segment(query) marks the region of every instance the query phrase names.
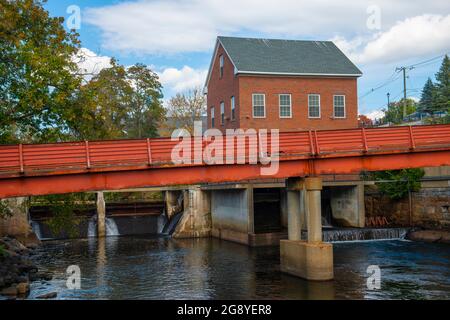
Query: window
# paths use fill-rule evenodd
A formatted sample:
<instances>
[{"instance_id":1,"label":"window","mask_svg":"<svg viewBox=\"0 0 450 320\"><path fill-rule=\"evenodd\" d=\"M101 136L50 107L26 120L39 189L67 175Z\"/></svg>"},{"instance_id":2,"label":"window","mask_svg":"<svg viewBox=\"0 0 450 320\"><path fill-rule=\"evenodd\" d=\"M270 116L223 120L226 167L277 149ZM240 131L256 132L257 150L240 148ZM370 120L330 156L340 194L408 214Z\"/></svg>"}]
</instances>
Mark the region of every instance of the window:
<instances>
[{"instance_id":1,"label":"window","mask_svg":"<svg viewBox=\"0 0 450 320\"><path fill-rule=\"evenodd\" d=\"M334 95L333 97L334 113L334 117L337 118L344 118L346 117L345 104L345 96L343 95Z\"/></svg>"},{"instance_id":2,"label":"window","mask_svg":"<svg viewBox=\"0 0 450 320\"><path fill-rule=\"evenodd\" d=\"M225 121L225 114L224 110L225 112L224 102L221 102L220 105L221 122L222 126L223 125Z\"/></svg>"},{"instance_id":3,"label":"window","mask_svg":"<svg viewBox=\"0 0 450 320\"><path fill-rule=\"evenodd\" d=\"M311 118L320 118L320 95L318 94L309 94L308 97L308 117Z\"/></svg>"},{"instance_id":4,"label":"window","mask_svg":"<svg viewBox=\"0 0 450 320\"><path fill-rule=\"evenodd\" d=\"M235 120L235 99L233 95L231 98L230 105L231 103L231 119L232 121Z\"/></svg>"},{"instance_id":5,"label":"window","mask_svg":"<svg viewBox=\"0 0 450 320\"><path fill-rule=\"evenodd\" d=\"M223 76L224 60L223 55L220 55L219 60L219 64L220 78L224 77Z\"/></svg>"},{"instance_id":6,"label":"window","mask_svg":"<svg viewBox=\"0 0 450 320\"><path fill-rule=\"evenodd\" d=\"M289 94L280 94L279 97L279 108L280 118L291 118L291 95Z\"/></svg>"},{"instance_id":7,"label":"window","mask_svg":"<svg viewBox=\"0 0 450 320\"><path fill-rule=\"evenodd\" d=\"M214 116L215 118L214 112L214 110L215 112L214 107L211 107L211 127L214 128L215 126L215 120Z\"/></svg>"},{"instance_id":8,"label":"window","mask_svg":"<svg viewBox=\"0 0 450 320\"><path fill-rule=\"evenodd\" d=\"M265 95L263 94L254 94L252 95L253 109L253 117L256 118L264 118L265 116Z\"/></svg>"}]
</instances>

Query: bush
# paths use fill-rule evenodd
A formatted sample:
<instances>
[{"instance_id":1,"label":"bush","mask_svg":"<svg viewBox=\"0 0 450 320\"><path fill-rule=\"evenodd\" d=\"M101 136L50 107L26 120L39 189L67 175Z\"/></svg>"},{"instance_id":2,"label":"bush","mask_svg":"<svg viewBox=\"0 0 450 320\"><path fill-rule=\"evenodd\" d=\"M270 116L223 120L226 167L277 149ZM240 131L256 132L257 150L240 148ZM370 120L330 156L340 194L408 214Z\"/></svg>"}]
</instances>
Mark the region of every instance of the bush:
<instances>
[{"instance_id":1,"label":"bush","mask_svg":"<svg viewBox=\"0 0 450 320\"><path fill-rule=\"evenodd\" d=\"M70 194L52 195L35 197L33 201L36 204L47 206L53 215L49 220L45 222L49 227L52 234L57 235L64 233L71 238L79 236L79 231L78 226L82 220L76 215L76 211L81 211L87 209L87 201L92 200L93 194L79 193L74 193Z\"/></svg>"},{"instance_id":2,"label":"bush","mask_svg":"<svg viewBox=\"0 0 450 320\"><path fill-rule=\"evenodd\" d=\"M376 185L381 193L387 195L389 198L394 200L403 198L407 196L409 192L414 192L420 190L420 180L424 175L424 170L420 168L414 169L391 170L374 172L369 174L365 176L365 179L372 179L380 182L376 182Z\"/></svg>"},{"instance_id":3,"label":"bush","mask_svg":"<svg viewBox=\"0 0 450 320\"><path fill-rule=\"evenodd\" d=\"M6 251L6 250L2 244L0 244L0 257L6 257L8 255Z\"/></svg>"},{"instance_id":4,"label":"bush","mask_svg":"<svg viewBox=\"0 0 450 320\"><path fill-rule=\"evenodd\" d=\"M10 217L12 215L12 211L7 204L0 199L0 219L4 219Z\"/></svg>"}]
</instances>

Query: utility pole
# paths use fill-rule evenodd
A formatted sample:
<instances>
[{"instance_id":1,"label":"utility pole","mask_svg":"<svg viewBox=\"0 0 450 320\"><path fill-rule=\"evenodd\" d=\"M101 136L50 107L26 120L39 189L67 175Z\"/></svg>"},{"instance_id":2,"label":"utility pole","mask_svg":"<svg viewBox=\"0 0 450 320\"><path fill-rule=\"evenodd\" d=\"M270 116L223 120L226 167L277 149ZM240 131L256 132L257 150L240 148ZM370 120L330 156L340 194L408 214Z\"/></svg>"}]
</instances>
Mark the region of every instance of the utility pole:
<instances>
[{"instance_id":1,"label":"utility pole","mask_svg":"<svg viewBox=\"0 0 450 320\"><path fill-rule=\"evenodd\" d=\"M389 113L390 109L390 94L388 91L387 96L387 108L389 116L390 118L390 111ZM388 125L390 125L390 121L388 121Z\"/></svg>"},{"instance_id":2,"label":"utility pole","mask_svg":"<svg viewBox=\"0 0 450 320\"><path fill-rule=\"evenodd\" d=\"M404 85L403 91L404 95L403 108L403 120L406 116L407 97L406 92L406 69L410 70L414 68L412 67L408 67L402 66L404 67L398 67L397 66L396 71L402 71L403 73L403 87Z\"/></svg>"}]
</instances>

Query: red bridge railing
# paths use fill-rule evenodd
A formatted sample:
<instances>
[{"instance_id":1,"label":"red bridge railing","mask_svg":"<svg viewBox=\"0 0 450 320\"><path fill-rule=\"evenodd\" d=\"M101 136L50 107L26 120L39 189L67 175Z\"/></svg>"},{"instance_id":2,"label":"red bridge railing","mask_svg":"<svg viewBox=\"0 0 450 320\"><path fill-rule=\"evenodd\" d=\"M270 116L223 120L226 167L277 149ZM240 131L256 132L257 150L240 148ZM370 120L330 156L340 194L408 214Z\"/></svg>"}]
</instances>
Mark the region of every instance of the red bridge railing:
<instances>
[{"instance_id":1,"label":"red bridge railing","mask_svg":"<svg viewBox=\"0 0 450 320\"><path fill-rule=\"evenodd\" d=\"M173 141L169 138L152 138L148 139L97 141L70 142L47 144L0 145L0 179L22 175L32 175L66 173L94 170L119 170L147 166L173 166L171 155L173 149L180 141ZM431 125L427 126L409 126L380 128L287 132L279 133L279 161L299 159L349 156L369 154L409 152L415 152L431 150L450 150L450 125ZM242 153L243 157L242 161L246 163L250 162L249 145L256 146L259 155L262 150L260 137L255 141L247 139L245 145L233 145L235 154ZM192 141L192 148L191 157L193 158L196 150L203 152L205 148L211 141L204 138L199 146ZM270 152L271 143L276 143L269 136L267 139L268 145L266 150ZM226 145L224 141L223 154L227 154Z\"/></svg>"}]
</instances>

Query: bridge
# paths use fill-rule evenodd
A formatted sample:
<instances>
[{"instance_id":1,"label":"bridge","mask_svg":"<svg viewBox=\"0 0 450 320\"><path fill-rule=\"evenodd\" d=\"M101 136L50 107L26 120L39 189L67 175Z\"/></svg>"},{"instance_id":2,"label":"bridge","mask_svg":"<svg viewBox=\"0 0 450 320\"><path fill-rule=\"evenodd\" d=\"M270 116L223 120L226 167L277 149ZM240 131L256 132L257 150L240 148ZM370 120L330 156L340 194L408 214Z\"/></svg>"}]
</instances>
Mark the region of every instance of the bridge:
<instances>
[{"instance_id":1,"label":"bridge","mask_svg":"<svg viewBox=\"0 0 450 320\"><path fill-rule=\"evenodd\" d=\"M4 198L76 192L98 191L97 204L98 237L105 236L105 204L102 191L137 188L178 186L188 190L183 215L179 224L187 237L212 236L248 244L254 235L253 191L249 189L241 192L211 191L192 186L273 178L286 179L286 203L288 239L280 241L280 271L311 280L333 280L333 258L332 243L322 243L321 201L322 180L320 175L359 173L363 171L370 171L450 165L450 125L429 125L379 128L290 132L282 132L277 139L262 136L248 137L243 133L235 138L244 138L245 144L222 145L216 153L232 154L235 161L229 162L226 155L224 163L210 164L207 151L213 141L206 137L191 140L188 145L193 151L185 162L173 162L172 152L179 144L178 139L163 138L128 140L90 141L44 144L0 145L0 199ZM276 159L278 167L270 177L262 174L267 158ZM302 230L307 230L307 239L302 239ZM198 161L194 154L207 155ZM167 191L165 196L173 200L177 200ZM250 150L256 150L256 162ZM201 228L209 223L207 231L203 232Z\"/></svg>"},{"instance_id":2,"label":"bridge","mask_svg":"<svg viewBox=\"0 0 450 320\"><path fill-rule=\"evenodd\" d=\"M57 143L51 144L24 144L0 146L0 198L104 190L115 190L132 188L230 182L265 178L261 174L262 163L252 164L248 146L256 143L257 156L262 158L263 150L259 136L254 142L247 138L247 144L233 146L236 155L242 154L240 163L208 165L204 160L199 163L174 163L171 156L172 150L179 142L170 138L157 138L130 140L90 141ZM282 178L312 176L327 174L343 174L392 169L450 165L450 125L432 125L428 126L410 126L379 128L289 132L279 133L278 148L279 169L269 178ZM197 146L192 140L193 155L197 151L203 152L210 142L204 137ZM223 154L227 151L224 145Z\"/></svg>"}]
</instances>

